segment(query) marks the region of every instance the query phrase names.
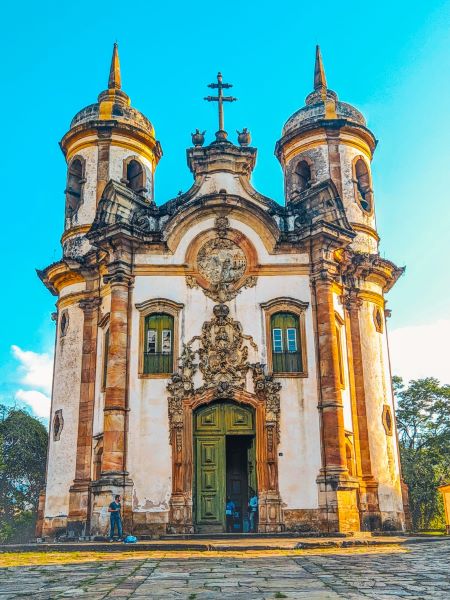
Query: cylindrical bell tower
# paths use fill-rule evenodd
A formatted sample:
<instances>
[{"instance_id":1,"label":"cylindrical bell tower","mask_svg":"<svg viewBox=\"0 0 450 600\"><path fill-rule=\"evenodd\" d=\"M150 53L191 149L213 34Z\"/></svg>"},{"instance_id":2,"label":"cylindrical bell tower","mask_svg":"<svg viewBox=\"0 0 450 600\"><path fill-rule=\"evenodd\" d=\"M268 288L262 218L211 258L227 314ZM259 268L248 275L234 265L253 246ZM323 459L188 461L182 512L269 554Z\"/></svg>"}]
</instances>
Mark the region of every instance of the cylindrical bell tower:
<instances>
[{"instance_id":1,"label":"cylindrical bell tower","mask_svg":"<svg viewBox=\"0 0 450 600\"><path fill-rule=\"evenodd\" d=\"M275 152L282 166L284 174L286 203L298 201L316 184L331 179L336 187L343 203L350 223L358 235L351 245L355 250L373 253L377 252L378 248L371 173L371 161L376 145L375 137L367 127L364 117L358 110L349 104L339 101L337 94L328 88L319 47L317 46L314 79L314 90L305 98L305 106L301 108L288 119L283 128L282 137L277 143Z\"/></svg>"},{"instance_id":2,"label":"cylindrical bell tower","mask_svg":"<svg viewBox=\"0 0 450 600\"><path fill-rule=\"evenodd\" d=\"M61 140L60 145L67 161L67 179L65 192L66 198L64 235L62 239L64 256L72 258L86 254L90 246L84 235L89 229L94 219L98 202L108 181L112 179L125 185L147 202L154 202L154 173L162 153L161 146L155 138L155 132L152 124L144 115L131 106L129 97L121 88L121 76L117 43L114 46L107 89L100 94L97 102L86 107L77 113L72 120L69 130Z\"/></svg>"}]
</instances>

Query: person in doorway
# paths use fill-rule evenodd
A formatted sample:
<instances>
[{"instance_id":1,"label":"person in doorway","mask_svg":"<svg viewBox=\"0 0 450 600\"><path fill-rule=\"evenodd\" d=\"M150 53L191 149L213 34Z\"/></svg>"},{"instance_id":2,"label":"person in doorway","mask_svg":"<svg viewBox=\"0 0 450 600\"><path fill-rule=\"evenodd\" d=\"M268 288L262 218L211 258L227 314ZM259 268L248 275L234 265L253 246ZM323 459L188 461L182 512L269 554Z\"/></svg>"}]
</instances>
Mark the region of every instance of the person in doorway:
<instances>
[{"instance_id":1,"label":"person in doorway","mask_svg":"<svg viewBox=\"0 0 450 600\"><path fill-rule=\"evenodd\" d=\"M235 511L235 504L231 499L230 497L227 497L226 508L226 533L233 532L234 515Z\"/></svg>"},{"instance_id":2,"label":"person in doorway","mask_svg":"<svg viewBox=\"0 0 450 600\"><path fill-rule=\"evenodd\" d=\"M248 506L249 514L249 522L250 526L249 528L249 532L254 533L256 532L256 525L258 509L258 498L255 491L251 488L249 496L250 495Z\"/></svg>"},{"instance_id":3,"label":"person in doorway","mask_svg":"<svg viewBox=\"0 0 450 600\"><path fill-rule=\"evenodd\" d=\"M120 495L116 495L114 501L109 504L108 511L110 514L110 534L109 538L110 542L114 541L114 533L116 527L119 540L123 539L122 538L122 534L121 507L121 499Z\"/></svg>"}]
</instances>

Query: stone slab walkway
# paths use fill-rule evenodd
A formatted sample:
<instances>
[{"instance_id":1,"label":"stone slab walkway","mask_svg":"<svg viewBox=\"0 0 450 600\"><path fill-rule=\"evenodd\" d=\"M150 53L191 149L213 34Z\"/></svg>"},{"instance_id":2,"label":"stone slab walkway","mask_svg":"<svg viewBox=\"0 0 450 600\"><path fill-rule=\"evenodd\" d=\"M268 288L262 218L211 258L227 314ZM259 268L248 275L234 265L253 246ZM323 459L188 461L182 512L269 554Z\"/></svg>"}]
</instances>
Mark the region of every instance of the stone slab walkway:
<instances>
[{"instance_id":1,"label":"stone slab walkway","mask_svg":"<svg viewBox=\"0 0 450 600\"><path fill-rule=\"evenodd\" d=\"M248 535L241 538L235 538L231 537L227 539L222 536L218 538L186 539L164 539L148 541L140 541L135 544L126 545L116 542L68 542L10 545L0 545L0 554L5 552L96 551L102 551L123 552L124 548L128 551L184 551L188 550L197 551L228 551L239 550L243 551L262 550L286 550L316 548L328 548L389 545L420 543L432 540L445 541L445 535L434 538L425 537L391 536L362 536L356 535L349 537L253 537Z\"/></svg>"},{"instance_id":2,"label":"stone slab walkway","mask_svg":"<svg viewBox=\"0 0 450 600\"><path fill-rule=\"evenodd\" d=\"M427 542L420 544L382 547L240 552L137 552L119 554L105 553L62 553L6 554L0 555L0 600L27 598L47 600L84 597L90 600L123 599L176 599L197 600L294 598L311 600L342 599L365 599L388 600L403 598L414 600L450 598L450 539L439 543Z\"/></svg>"}]
</instances>

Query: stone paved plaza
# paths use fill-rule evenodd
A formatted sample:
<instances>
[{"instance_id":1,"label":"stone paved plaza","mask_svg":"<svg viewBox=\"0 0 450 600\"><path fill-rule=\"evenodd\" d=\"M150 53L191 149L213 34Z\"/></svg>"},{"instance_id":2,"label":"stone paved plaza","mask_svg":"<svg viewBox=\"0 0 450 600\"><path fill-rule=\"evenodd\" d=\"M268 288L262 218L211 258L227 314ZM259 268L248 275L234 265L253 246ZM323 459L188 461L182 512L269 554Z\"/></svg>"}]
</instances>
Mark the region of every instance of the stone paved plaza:
<instances>
[{"instance_id":1,"label":"stone paved plaza","mask_svg":"<svg viewBox=\"0 0 450 600\"><path fill-rule=\"evenodd\" d=\"M335 599L369 599L390 600L397 598L419 599L438 598L450 598L450 540L444 541L386 547L287 552L172 552L95 553L7 554L0 555L0 600L12 598L28 598L47 599L84 597L93 600L116 598L133 598L206 600L220 598L270 599L274 598Z\"/></svg>"}]
</instances>

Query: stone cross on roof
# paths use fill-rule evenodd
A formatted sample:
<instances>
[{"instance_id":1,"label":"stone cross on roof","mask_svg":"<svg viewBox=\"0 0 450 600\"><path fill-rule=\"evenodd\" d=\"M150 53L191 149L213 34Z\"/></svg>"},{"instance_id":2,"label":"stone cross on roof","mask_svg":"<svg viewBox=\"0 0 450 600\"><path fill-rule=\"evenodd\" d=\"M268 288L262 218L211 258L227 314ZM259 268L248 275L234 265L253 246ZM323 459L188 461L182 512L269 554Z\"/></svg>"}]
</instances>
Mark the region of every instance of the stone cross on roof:
<instances>
[{"instance_id":1,"label":"stone cross on roof","mask_svg":"<svg viewBox=\"0 0 450 600\"><path fill-rule=\"evenodd\" d=\"M214 101L218 103L219 125L219 129L216 133L216 138L219 142L219 140L226 140L227 134L224 128L224 119L223 102L233 102L237 100L237 98L230 96L223 96L223 89L227 89L232 87L232 84L227 83L223 83L221 71L217 76L217 83L212 83L208 84L209 89L210 88L218 90L218 96L208 96L203 99L210 102Z\"/></svg>"}]
</instances>

